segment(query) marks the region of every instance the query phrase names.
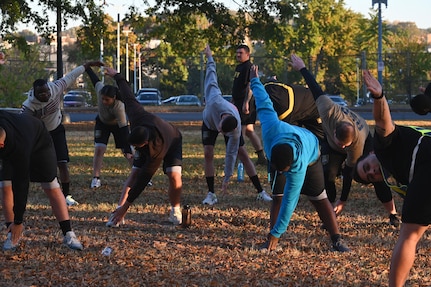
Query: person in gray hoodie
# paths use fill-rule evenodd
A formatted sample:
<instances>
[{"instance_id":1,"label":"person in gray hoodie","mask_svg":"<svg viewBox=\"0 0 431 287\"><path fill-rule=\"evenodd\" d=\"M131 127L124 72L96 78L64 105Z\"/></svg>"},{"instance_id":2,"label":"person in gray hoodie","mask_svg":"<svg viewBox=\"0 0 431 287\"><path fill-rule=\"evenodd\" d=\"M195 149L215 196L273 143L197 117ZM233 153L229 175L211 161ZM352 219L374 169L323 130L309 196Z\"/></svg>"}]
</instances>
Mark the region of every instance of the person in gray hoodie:
<instances>
[{"instance_id":1,"label":"person in gray hoodie","mask_svg":"<svg viewBox=\"0 0 431 287\"><path fill-rule=\"evenodd\" d=\"M68 167L69 155L64 127L62 123L62 117L61 104L64 93L86 69L92 66L101 66L104 64L96 60L92 62L88 62L76 68L63 77L53 82L49 82L44 79L38 79L33 82L33 87L29 92L27 98L22 105L22 113L31 115L43 121L53 140L57 158L57 163L62 190L68 206L76 205L79 203L74 200L70 193L70 176Z\"/></svg>"},{"instance_id":2,"label":"person in gray hoodie","mask_svg":"<svg viewBox=\"0 0 431 287\"><path fill-rule=\"evenodd\" d=\"M202 203L210 205L217 203L217 197L215 193L214 182L214 176L215 172L214 163L214 147L218 134L222 133L225 139L226 147L224 174L224 179L222 185L222 192L226 193L229 181L232 176L237 156L244 165L245 170L257 191L258 195L257 200L272 201L271 197L261 186L255 167L250 158L244 145L244 141L241 134L241 122L239 113L237 109L234 105L223 98L217 82L216 65L212 56L212 52L208 44L203 52L207 58L207 63L206 76L204 85L205 91L205 108L203 112L202 135L202 142L204 146L205 170L205 175L208 188L208 194Z\"/></svg>"}]
</instances>

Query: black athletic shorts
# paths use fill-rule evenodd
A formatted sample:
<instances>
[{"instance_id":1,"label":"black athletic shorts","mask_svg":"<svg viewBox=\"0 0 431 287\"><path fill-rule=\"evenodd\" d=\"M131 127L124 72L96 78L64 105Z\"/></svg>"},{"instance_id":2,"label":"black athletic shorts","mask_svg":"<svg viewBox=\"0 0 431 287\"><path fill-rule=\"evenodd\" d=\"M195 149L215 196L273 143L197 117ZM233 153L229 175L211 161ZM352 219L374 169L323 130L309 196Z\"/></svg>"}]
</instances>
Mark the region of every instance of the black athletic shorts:
<instances>
[{"instance_id":1,"label":"black athletic shorts","mask_svg":"<svg viewBox=\"0 0 431 287\"><path fill-rule=\"evenodd\" d=\"M114 137L115 145L116 148L121 149L126 153L132 153L131 148L127 141L127 134L122 133L122 128L120 129L117 124L113 125L109 125L102 122L97 115L94 130L94 139L95 143L103 144L107 145L109 141L110 134L112 133Z\"/></svg>"},{"instance_id":2,"label":"black athletic shorts","mask_svg":"<svg viewBox=\"0 0 431 287\"><path fill-rule=\"evenodd\" d=\"M206 123L202 123L201 131L202 143L204 145L206 145L215 146L216 140L219 133L218 131L212 130L208 128L205 124ZM240 147L244 145L244 140L241 133L239 145ZM229 140L229 137L225 136L224 137L225 144L227 144Z\"/></svg>"},{"instance_id":3,"label":"black athletic shorts","mask_svg":"<svg viewBox=\"0 0 431 287\"><path fill-rule=\"evenodd\" d=\"M234 104L237 108L239 112L241 120L241 125L255 124L257 118L257 114L256 109L254 98L250 101L249 108L249 114L244 114L242 108L243 102L234 102Z\"/></svg>"},{"instance_id":4,"label":"black athletic shorts","mask_svg":"<svg viewBox=\"0 0 431 287\"><path fill-rule=\"evenodd\" d=\"M308 167L306 173L303 186L301 192L301 194L314 197L318 196L323 192L325 188L324 181L323 167L320 159ZM286 181L284 174L276 171L271 171L271 181L272 191L273 195L282 195L284 192L284 188Z\"/></svg>"},{"instance_id":5,"label":"black athletic shorts","mask_svg":"<svg viewBox=\"0 0 431 287\"><path fill-rule=\"evenodd\" d=\"M57 161L58 162L69 162L70 160L68 150L65 131L63 124L60 124L57 128L49 132L53 141L56 153Z\"/></svg>"}]
</instances>

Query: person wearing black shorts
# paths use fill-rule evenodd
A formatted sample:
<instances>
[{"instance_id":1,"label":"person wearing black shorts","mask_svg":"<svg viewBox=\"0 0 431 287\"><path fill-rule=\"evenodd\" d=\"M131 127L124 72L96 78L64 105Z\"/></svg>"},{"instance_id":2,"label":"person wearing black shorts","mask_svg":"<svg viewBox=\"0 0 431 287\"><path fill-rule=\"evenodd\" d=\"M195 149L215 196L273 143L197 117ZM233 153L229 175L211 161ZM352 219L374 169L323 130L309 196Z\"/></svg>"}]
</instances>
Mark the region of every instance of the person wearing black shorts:
<instances>
[{"instance_id":1,"label":"person wearing black shorts","mask_svg":"<svg viewBox=\"0 0 431 287\"><path fill-rule=\"evenodd\" d=\"M322 122L310 90L308 88L298 85L290 85L278 82L276 76L272 76L264 85L265 89L269 96L272 102L279 119L280 120L290 124L306 128L310 131L318 138L321 143L324 139L324 133L322 127ZM270 216L270 228L273 227L278 216L279 211L283 195L286 179L283 172L278 172L269 161L268 166L269 179L272 189L272 195L273 199Z\"/></svg>"},{"instance_id":2,"label":"person wearing black shorts","mask_svg":"<svg viewBox=\"0 0 431 287\"><path fill-rule=\"evenodd\" d=\"M224 178L222 188L224 194L227 190L228 184L233 173L235 162L237 158L244 164L244 168L255 188L258 194L256 199L266 201L272 201L272 199L262 187L255 168L244 146L244 142L241 131L240 117L237 109L233 104L226 101L222 96L217 80L216 65L212 56L212 52L208 44L203 52L207 58L207 62L205 82L205 100L206 104L203 112L202 135L202 142L204 147L205 167L205 175L208 188L208 193L202 204L214 205L218 200L215 193L214 184L214 177L215 173L214 162L214 148L218 134L220 133L224 136L226 148L224 172Z\"/></svg>"},{"instance_id":3,"label":"person wearing black shorts","mask_svg":"<svg viewBox=\"0 0 431 287\"><path fill-rule=\"evenodd\" d=\"M23 230L24 217L29 189L29 182L40 182L43 189L49 198L54 215L58 221L64 237L63 243L72 249L82 251L83 247L72 230L67 205L56 176L57 174L56 155L52 140L43 123L34 117L23 114L14 114L0 111L0 177L2 193L2 207L8 234L3 246L3 250L15 250L18 246Z\"/></svg>"},{"instance_id":4,"label":"person wearing black shorts","mask_svg":"<svg viewBox=\"0 0 431 287\"><path fill-rule=\"evenodd\" d=\"M92 69L88 68L86 71L90 78L95 88L98 101L98 114L95 119L94 136L95 148L93 160L93 177L90 186L92 188L97 188L101 186L100 174L102 166L103 157L106 150L110 135L113 135L115 143L115 147L121 149L124 156L131 166L133 162L133 153L130 146L127 141L129 130L128 123L125 111L124 103L117 99L120 97L119 90L117 87L110 85L104 85L99 79Z\"/></svg>"},{"instance_id":5,"label":"person wearing black shorts","mask_svg":"<svg viewBox=\"0 0 431 287\"><path fill-rule=\"evenodd\" d=\"M261 122L262 130L262 136L266 153L269 160L276 170L283 173L286 178L282 203L275 223L272 227L266 241L261 247L270 250L276 249L280 237L287 230L290 220L298 202L301 193L307 195L317 211L320 218L326 225L331 238L333 251L348 252L350 249L344 245L341 239L336 218L332 206L327 197L324 186L323 169L320 160L319 142L316 136L308 130L279 120L277 113L274 109L274 106L258 77L258 67L253 65L250 73L251 88L256 99L257 111Z\"/></svg>"},{"instance_id":6,"label":"person wearing black shorts","mask_svg":"<svg viewBox=\"0 0 431 287\"><path fill-rule=\"evenodd\" d=\"M163 170L169 180L168 194L171 205L171 209L169 219L175 225L181 224L182 220L182 216L180 208L180 202L182 187L182 180L181 176L182 166L182 136L180 131L170 123L151 113L146 111L142 105L137 101L127 81L114 69L110 67L105 67L105 73L115 79L120 90L121 98L125 105L126 113L130 122L131 130L128 141L135 149L135 154L131 173L126 181L128 188L124 189L119 202L118 207L110 216L107 226L114 227L123 222L125 214L134 201L143 191L161 164L163 164Z\"/></svg>"},{"instance_id":7,"label":"person wearing black shorts","mask_svg":"<svg viewBox=\"0 0 431 287\"><path fill-rule=\"evenodd\" d=\"M243 43L236 48L236 58L239 63L236 67L234 77L232 92L232 99L233 103L237 108L240 114L243 138L248 137L256 152L258 159L255 165L266 165L267 161L262 146L261 140L254 130L254 125L256 121L256 111L255 102L250 87L250 79L249 75L251 66L252 64L250 60L250 50L248 46Z\"/></svg>"},{"instance_id":8,"label":"person wearing black shorts","mask_svg":"<svg viewBox=\"0 0 431 287\"><path fill-rule=\"evenodd\" d=\"M393 122L388 104L383 92L382 87L376 78L371 75L370 71L366 70L362 72L364 81L374 100L373 107L373 113L375 124L374 147L374 153L366 155L357 162L354 171L354 178L363 183L386 181L387 175L392 175L403 188L394 188L404 199L402 210L402 221L398 239L392 254L389 276L389 287L404 286L414 262L417 244L431 223L431 193L429 189L431 182L430 172L431 168L431 137L419 128L397 125Z\"/></svg>"},{"instance_id":9,"label":"person wearing black shorts","mask_svg":"<svg viewBox=\"0 0 431 287\"><path fill-rule=\"evenodd\" d=\"M324 166L325 178L325 186L329 199L334 205L334 211L339 215L342 211L346 203L351 189L352 181L352 172L357 160L364 154L372 153L372 146L366 143L371 141L371 133L365 119L347 107L341 106L334 102L324 93L319 85L306 67L302 59L296 55L292 53L292 67L301 73L312 93L315 100L316 106L322 119L322 126L327 140L322 142L322 162ZM378 183L374 183L374 189L378 199L382 202L383 206L389 214L389 223L397 228L400 224L391 191L383 182ZM343 182L340 198L336 201L336 186L335 181L340 170L342 170Z\"/></svg>"},{"instance_id":10,"label":"person wearing black shorts","mask_svg":"<svg viewBox=\"0 0 431 287\"><path fill-rule=\"evenodd\" d=\"M99 66L103 63L97 61L89 62L76 68L63 77L53 82L49 82L44 79L38 79L33 82L33 87L28 94L28 98L22 103L22 113L32 115L43 121L51 135L53 140L57 156L57 163L62 190L67 202L68 206L78 205L78 203L70 193L70 175L68 165L70 159L66 139L65 129L62 123L62 100L65 90L76 82L77 78L84 72L86 68L93 66Z\"/></svg>"}]
</instances>

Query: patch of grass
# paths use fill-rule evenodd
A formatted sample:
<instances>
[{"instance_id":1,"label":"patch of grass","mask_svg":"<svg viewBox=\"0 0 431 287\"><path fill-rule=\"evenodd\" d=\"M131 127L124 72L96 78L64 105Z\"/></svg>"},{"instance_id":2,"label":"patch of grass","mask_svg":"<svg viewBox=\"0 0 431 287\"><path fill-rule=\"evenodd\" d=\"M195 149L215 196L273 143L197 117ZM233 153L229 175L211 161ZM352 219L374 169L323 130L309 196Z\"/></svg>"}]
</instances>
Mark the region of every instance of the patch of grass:
<instances>
[{"instance_id":1,"label":"patch of grass","mask_svg":"<svg viewBox=\"0 0 431 287\"><path fill-rule=\"evenodd\" d=\"M0 286L383 286L387 285L390 257L399 231L389 225L387 215L371 187L355 183L345 210L338 218L341 231L352 252L341 254L330 251L330 241L327 232L320 229L321 222L308 200L302 196L287 232L281 237L282 252L267 253L256 250L256 246L264 241L269 229L269 204L255 201L256 194L250 181L239 183L232 181L227 195L219 197L219 203L212 207L200 205L207 192L203 168L203 149L200 138L200 124L189 125L177 123L183 134L183 187L182 202L192 204L192 225L190 229L174 227L166 223L169 207L166 176L159 170L153 179L154 185L145 189L126 216L126 225L117 229L104 227L109 215L115 207L120 195L122 184L130 172L126 161L111 141L104 159L102 174L102 187L96 190L90 190L93 149L93 123L79 123L66 126L71 159L70 170L72 179L71 190L74 197L81 204L69 209L74 229L86 248L81 252L71 251L61 245L61 232L52 214L48 200L37 184L32 184L25 219L25 235L18 250L14 252L2 252L0 267ZM428 232L418 246L418 253L407 286L431 286L429 270L430 236ZM216 147L217 187L222 185L224 141L219 137ZM266 190L270 191L265 167L258 166L258 173ZM111 256L105 257L100 253L107 245L113 249ZM403 202L394 195L399 213ZM255 162L256 156L246 141L249 152Z\"/></svg>"}]
</instances>

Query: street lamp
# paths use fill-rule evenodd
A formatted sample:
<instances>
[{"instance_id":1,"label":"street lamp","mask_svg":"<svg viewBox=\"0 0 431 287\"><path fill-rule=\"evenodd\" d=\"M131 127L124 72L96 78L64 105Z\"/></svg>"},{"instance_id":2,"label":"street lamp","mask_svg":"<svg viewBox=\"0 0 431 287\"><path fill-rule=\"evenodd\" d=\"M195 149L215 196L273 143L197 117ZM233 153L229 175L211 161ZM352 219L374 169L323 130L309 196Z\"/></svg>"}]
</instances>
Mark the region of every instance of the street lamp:
<instances>
[{"instance_id":1,"label":"street lamp","mask_svg":"<svg viewBox=\"0 0 431 287\"><path fill-rule=\"evenodd\" d=\"M117 17L117 72L120 72L120 15L118 12Z\"/></svg>"},{"instance_id":2,"label":"street lamp","mask_svg":"<svg viewBox=\"0 0 431 287\"><path fill-rule=\"evenodd\" d=\"M382 60L382 26L381 9L381 5L382 3L386 5L387 8L387 0L372 0L372 6L374 7L375 4L378 4L378 60L377 64L378 68L378 80L382 86L382 73L384 68L384 64Z\"/></svg>"},{"instance_id":3,"label":"street lamp","mask_svg":"<svg viewBox=\"0 0 431 287\"><path fill-rule=\"evenodd\" d=\"M126 34L126 52L125 67L126 77L126 81L129 81L129 67L128 50L129 50L128 45L128 35L133 31L126 27L128 29L124 29L123 32L124 33Z\"/></svg>"},{"instance_id":4,"label":"street lamp","mask_svg":"<svg viewBox=\"0 0 431 287\"><path fill-rule=\"evenodd\" d=\"M359 104L359 99L360 83L360 76L359 72L360 72L359 66L360 62L360 58L356 58L356 68L357 78L356 76L357 84L357 99L356 103Z\"/></svg>"},{"instance_id":5,"label":"street lamp","mask_svg":"<svg viewBox=\"0 0 431 287\"><path fill-rule=\"evenodd\" d=\"M133 45L134 52L133 59L134 62L133 69L134 78L133 85L135 95L137 91L137 85L136 87L137 82L136 69L136 56L137 54L136 50L136 46L139 44L135 43Z\"/></svg>"}]
</instances>

